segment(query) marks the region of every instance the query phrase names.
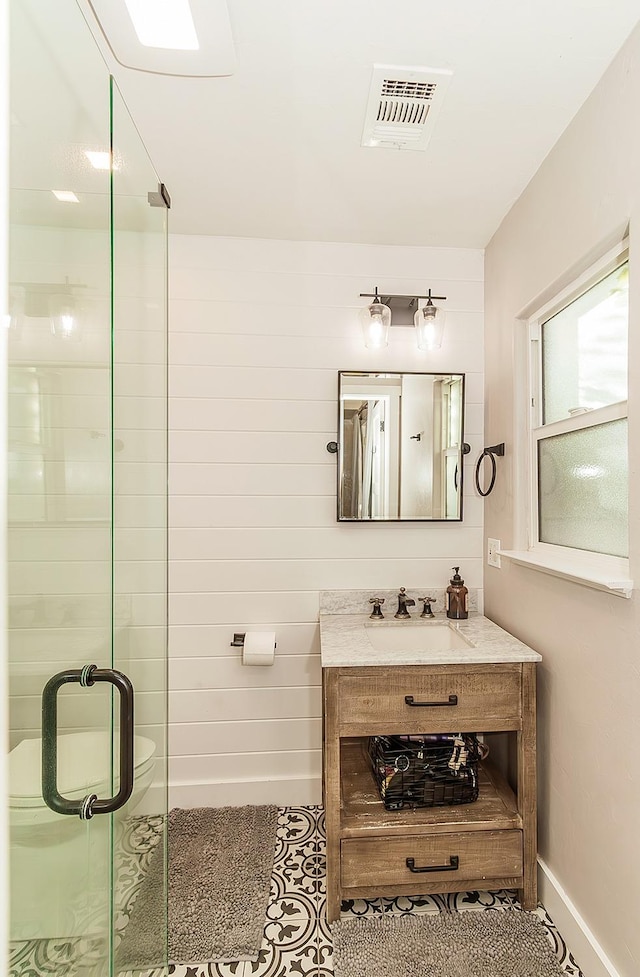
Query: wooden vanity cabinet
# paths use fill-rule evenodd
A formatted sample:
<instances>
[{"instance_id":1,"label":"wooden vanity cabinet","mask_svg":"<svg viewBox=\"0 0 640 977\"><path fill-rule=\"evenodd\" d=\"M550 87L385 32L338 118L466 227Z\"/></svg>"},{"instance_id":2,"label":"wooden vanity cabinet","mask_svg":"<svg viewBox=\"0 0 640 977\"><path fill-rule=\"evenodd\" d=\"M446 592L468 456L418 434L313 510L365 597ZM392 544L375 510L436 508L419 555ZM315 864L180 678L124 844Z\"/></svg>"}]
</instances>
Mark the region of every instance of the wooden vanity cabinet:
<instances>
[{"instance_id":1,"label":"wooden vanity cabinet","mask_svg":"<svg viewBox=\"0 0 640 977\"><path fill-rule=\"evenodd\" d=\"M523 909L535 909L537 902L536 867L535 662L513 662L493 664L324 667L323 672L323 784L327 839L327 920L339 919L341 900L430 893L517 888ZM386 811L380 798L367 755L367 740L370 735L511 731L516 738L517 790L516 794L489 759L479 767L479 800L466 805ZM409 706L404 700L410 694L415 702L429 704Z\"/></svg>"}]
</instances>

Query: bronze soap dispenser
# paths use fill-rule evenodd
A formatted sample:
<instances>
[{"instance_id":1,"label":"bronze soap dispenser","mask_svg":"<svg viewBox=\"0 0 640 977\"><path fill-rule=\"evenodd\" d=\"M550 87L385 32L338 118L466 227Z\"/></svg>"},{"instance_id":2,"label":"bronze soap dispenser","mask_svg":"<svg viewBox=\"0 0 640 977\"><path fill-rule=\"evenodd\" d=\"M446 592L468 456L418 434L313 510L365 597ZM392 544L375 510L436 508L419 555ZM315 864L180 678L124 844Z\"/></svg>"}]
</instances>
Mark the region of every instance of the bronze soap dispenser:
<instances>
[{"instance_id":1,"label":"bronze soap dispenser","mask_svg":"<svg viewBox=\"0 0 640 977\"><path fill-rule=\"evenodd\" d=\"M459 574L459 567L453 567L454 574L446 591L446 614L448 618L460 620L468 618L468 589L464 585L464 581Z\"/></svg>"}]
</instances>

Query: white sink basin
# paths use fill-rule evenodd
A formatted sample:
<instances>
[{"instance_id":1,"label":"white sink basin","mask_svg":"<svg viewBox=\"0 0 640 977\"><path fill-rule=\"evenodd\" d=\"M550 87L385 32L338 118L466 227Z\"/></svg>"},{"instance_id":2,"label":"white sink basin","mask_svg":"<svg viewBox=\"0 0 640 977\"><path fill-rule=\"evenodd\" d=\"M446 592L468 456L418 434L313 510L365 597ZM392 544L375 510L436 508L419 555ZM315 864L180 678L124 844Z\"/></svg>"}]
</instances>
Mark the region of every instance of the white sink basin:
<instances>
[{"instance_id":1,"label":"white sink basin","mask_svg":"<svg viewBox=\"0 0 640 977\"><path fill-rule=\"evenodd\" d=\"M433 652L455 650L462 650L475 647L458 631L444 623L409 623L385 624L374 623L365 625L367 636L372 647L379 651L420 651Z\"/></svg>"}]
</instances>

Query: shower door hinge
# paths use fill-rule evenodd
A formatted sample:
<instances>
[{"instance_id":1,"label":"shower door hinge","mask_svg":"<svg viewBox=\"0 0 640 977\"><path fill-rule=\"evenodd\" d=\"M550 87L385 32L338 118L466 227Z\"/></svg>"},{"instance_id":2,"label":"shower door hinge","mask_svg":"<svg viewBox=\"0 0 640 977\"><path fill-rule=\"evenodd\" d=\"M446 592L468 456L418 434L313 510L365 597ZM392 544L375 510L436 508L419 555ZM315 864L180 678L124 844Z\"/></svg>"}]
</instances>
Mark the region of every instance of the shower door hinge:
<instances>
[{"instance_id":1,"label":"shower door hinge","mask_svg":"<svg viewBox=\"0 0 640 977\"><path fill-rule=\"evenodd\" d=\"M164 207L167 209L171 209L171 199L168 191L166 187L163 183L159 183L157 191L148 192L148 201L150 206L155 207Z\"/></svg>"}]
</instances>

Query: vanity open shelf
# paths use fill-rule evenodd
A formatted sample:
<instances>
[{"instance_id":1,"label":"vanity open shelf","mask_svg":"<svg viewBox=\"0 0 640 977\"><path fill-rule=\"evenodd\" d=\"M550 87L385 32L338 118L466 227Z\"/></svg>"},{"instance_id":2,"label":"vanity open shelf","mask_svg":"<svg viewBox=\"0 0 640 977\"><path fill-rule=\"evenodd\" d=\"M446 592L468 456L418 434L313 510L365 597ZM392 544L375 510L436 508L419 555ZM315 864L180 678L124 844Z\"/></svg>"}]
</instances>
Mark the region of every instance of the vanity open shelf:
<instances>
[{"instance_id":1,"label":"vanity open shelf","mask_svg":"<svg viewBox=\"0 0 640 977\"><path fill-rule=\"evenodd\" d=\"M324 796L327 831L327 916L330 922L339 917L341 900L473 890L518 889L522 907L533 910L537 905L536 870L535 671L539 655L479 616L468 626L477 644L469 653L452 650L449 662L431 662L427 653L414 664L393 661L394 652L358 655L358 639L348 620L321 621L323 644L323 710ZM379 794L367 752L369 736L455 732L503 732L512 737L517 768L513 789L491 759L479 763L479 798L471 803L438 807L405 807L398 811L386 811ZM350 661L345 639L353 636L356 657ZM489 638L501 642L491 653ZM488 637L483 648L479 647L483 632ZM477 651L477 661L468 660Z\"/></svg>"},{"instance_id":2,"label":"vanity open shelf","mask_svg":"<svg viewBox=\"0 0 640 977\"><path fill-rule=\"evenodd\" d=\"M399 811L387 811L381 801L368 757L366 739L342 739L341 744L342 793L341 804L341 838L407 835L426 826L431 832L440 833L456 828L467 831L479 831L509 828L522 828L522 819L518 811L516 797L504 778L488 759L479 765L479 797L474 803L436 807L405 807Z\"/></svg>"}]
</instances>

